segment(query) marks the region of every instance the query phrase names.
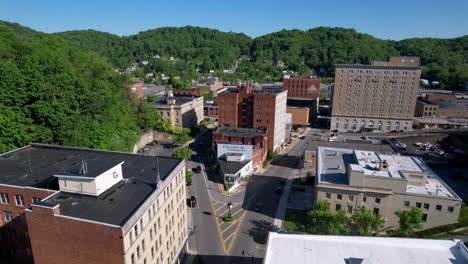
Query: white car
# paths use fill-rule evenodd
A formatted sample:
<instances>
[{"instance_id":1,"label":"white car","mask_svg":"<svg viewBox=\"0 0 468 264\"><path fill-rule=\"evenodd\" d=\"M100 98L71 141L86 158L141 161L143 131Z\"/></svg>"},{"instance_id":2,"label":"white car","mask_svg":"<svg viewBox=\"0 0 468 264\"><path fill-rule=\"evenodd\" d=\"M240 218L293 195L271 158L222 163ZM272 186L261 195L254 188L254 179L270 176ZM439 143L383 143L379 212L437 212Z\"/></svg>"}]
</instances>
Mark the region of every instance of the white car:
<instances>
[{"instance_id":1,"label":"white car","mask_svg":"<svg viewBox=\"0 0 468 264\"><path fill-rule=\"evenodd\" d=\"M414 143L415 146L419 146L424 143L418 142Z\"/></svg>"}]
</instances>

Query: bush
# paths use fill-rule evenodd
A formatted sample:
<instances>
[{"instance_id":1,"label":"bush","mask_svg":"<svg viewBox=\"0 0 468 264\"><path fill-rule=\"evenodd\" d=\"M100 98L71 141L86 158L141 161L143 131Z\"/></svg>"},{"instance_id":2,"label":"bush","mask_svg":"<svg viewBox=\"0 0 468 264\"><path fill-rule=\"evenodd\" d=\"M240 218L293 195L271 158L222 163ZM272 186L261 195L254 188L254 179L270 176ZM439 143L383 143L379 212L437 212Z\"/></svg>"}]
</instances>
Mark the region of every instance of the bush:
<instances>
[{"instance_id":1,"label":"bush","mask_svg":"<svg viewBox=\"0 0 468 264\"><path fill-rule=\"evenodd\" d=\"M236 219L232 216L226 216L226 218L225 216L223 220L227 222L232 222Z\"/></svg>"},{"instance_id":2,"label":"bush","mask_svg":"<svg viewBox=\"0 0 468 264\"><path fill-rule=\"evenodd\" d=\"M192 171L188 170L186 170L186 183L188 183L192 181L192 177L193 175Z\"/></svg>"},{"instance_id":3,"label":"bush","mask_svg":"<svg viewBox=\"0 0 468 264\"><path fill-rule=\"evenodd\" d=\"M176 148L174 152L174 155L178 158L190 159L190 158L192 154L192 150L190 148L184 147L178 147L180 148Z\"/></svg>"}]
</instances>

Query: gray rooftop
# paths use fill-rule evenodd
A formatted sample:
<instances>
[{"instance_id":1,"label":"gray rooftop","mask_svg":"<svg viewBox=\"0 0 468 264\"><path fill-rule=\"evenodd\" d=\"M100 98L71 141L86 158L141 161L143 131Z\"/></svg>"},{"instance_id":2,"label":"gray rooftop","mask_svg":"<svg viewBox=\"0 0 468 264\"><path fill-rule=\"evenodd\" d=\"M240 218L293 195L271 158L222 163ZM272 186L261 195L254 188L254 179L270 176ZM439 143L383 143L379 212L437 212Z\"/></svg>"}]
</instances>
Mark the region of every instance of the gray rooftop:
<instances>
[{"instance_id":1,"label":"gray rooftop","mask_svg":"<svg viewBox=\"0 0 468 264\"><path fill-rule=\"evenodd\" d=\"M391 154L395 153L393 149L392 149L390 145L382 144L370 144L366 142L361 143L357 142L344 142L336 141L332 142L326 141L310 141L308 144L307 150L310 151L315 151L320 147L333 147L347 149L357 149L369 151L374 151L378 153L385 154Z\"/></svg>"},{"instance_id":2,"label":"gray rooftop","mask_svg":"<svg viewBox=\"0 0 468 264\"><path fill-rule=\"evenodd\" d=\"M243 128L227 126L222 126L217 129L214 133L217 134L222 134L226 136L247 137L249 137L262 136L266 134L266 128Z\"/></svg>"},{"instance_id":3,"label":"gray rooftop","mask_svg":"<svg viewBox=\"0 0 468 264\"><path fill-rule=\"evenodd\" d=\"M251 160L237 161L227 161L223 159L218 159L218 162L223 173L226 174L235 174L238 172L248 164Z\"/></svg>"},{"instance_id":4,"label":"gray rooftop","mask_svg":"<svg viewBox=\"0 0 468 264\"><path fill-rule=\"evenodd\" d=\"M447 109L468 109L468 100L457 100L450 102L449 102L445 100L433 100L429 101L433 104L435 104L439 105L440 108Z\"/></svg>"},{"instance_id":5,"label":"gray rooftop","mask_svg":"<svg viewBox=\"0 0 468 264\"><path fill-rule=\"evenodd\" d=\"M97 197L72 193L60 192L39 203L51 206L60 204L61 214L68 216L117 225L123 225L132 214L146 199L156 188L158 165L155 157L133 154L66 147L47 145L31 144L33 145L0 155L0 183L18 186L26 186L59 190L57 180L53 175L61 174L70 168L74 168L84 160L88 165L88 175L91 171L98 173L113 164L114 166L122 162L123 177L125 180L118 183ZM159 172L162 181L184 160L168 157L159 157Z\"/></svg>"},{"instance_id":6,"label":"gray rooftop","mask_svg":"<svg viewBox=\"0 0 468 264\"><path fill-rule=\"evenodd\" d=\"M183 105L187 103L189 103L198 98L200 97L192 96L179 96L169 97L165 96L160 99L153 102L154 105L168 105L168 103L167 103L169 99L175 99L175 105Z\"/></svg>"}]
</instances>

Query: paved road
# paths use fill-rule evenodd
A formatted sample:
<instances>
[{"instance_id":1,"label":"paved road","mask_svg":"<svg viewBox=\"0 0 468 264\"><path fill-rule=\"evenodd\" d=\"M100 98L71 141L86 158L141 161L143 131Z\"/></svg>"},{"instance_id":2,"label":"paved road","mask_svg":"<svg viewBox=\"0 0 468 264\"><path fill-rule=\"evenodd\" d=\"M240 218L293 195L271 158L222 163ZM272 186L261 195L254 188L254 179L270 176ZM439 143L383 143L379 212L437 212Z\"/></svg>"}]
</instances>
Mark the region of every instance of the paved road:
<instances>
[{"instance_id":1,"label":"paved road","mask_svg":"<svg viewBox=\"0 0 468 264\"><path fill-rule=\"evenodd\" d=\"M210 156L207 152L211 146L211 132L201 136L190 146L197 154L192 157L192 161L187 161L187 168L193 168L202 162L205 172L201 174L194 174L192 186L188 188L189 195L196 195L200 207L192 210L194 231L189 240L189 248L197 252L204 263L228 264L233 263L261 263L265 252L265 245L268 231L276 217L281 194L275 193L282 179L293 177L299 173L300 157L307 146L307 142L312 136L312 131L308 129L304 139L300 140L286 155L280 157L272 163L273 165L261 175L253 176L251 181L247 184L245 192L228 197L218 193L212 169L208 162ZM230 213L237 219L231 223L224 222L222 218L228 215L229 211L226 206L228 202L234 203ZM281 218L284 212L280 213Z\"/></svg>"}]
</instances>

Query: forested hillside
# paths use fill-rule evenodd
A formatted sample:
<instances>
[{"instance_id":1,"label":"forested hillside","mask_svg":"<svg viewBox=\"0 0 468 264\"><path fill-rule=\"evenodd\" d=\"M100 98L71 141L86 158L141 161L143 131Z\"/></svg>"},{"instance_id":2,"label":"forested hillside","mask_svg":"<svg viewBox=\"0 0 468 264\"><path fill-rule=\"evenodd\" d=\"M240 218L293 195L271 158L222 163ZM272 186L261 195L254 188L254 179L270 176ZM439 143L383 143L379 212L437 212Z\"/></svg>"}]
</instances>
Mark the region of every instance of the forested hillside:
<instances>
[{"instance_id":1,"label":"forested hillside","mask_svg":"<svg viewBox=\"0 0 468 264\"><path fill-rule=\"evenodd\" d=\"M206 28L192 27L173 28L168 27L143 32L127 37L120 37L107 33L92 31L74 31L58 33L58 35L68 40L76 47L98 52L108 57L118 67L124 67L133 62L150 61L150 65L146 66L146 71L165 72L171 74L180 72L187 80L197 77L196 68L205 73L213 69L226 80L242 79L261 80L282 80L281 70L292 70L301 73L312 71L322 77L334 77L334 63L369 63L374 60L387 60L389 56L400 55L420 56L423 68L423 78L440 81L445 88L462 89L468 80L468 36L451 39L434 39L430 38L410 39L399 41L381 40L366 34L359 33L352 29L320 27L305 31L299 30L284 30L252 39L243 34L222 32ZM229 69L238 58L243 58L235 74L231 75L222 73L222 69ZM152 55L175 56L178 62L169 63L152 59ZM280 70L276 69L275 63L282 60L286 66Z\"/></svg>"},{"instance_id":2,"label":"forested hillside","mask_svg":"<svg viewBox=\"0 0 468 264\"><path fill-rule=\"evenodd\" d=\"M125 76L114 73L112 64L105 58L93 52L86 52L70 47L62 38L41 33L30 34L26 37L18 38L17 27L12 28L3 23L0 27L0 153L35 142L125 151L130 150L142 130L160 125L157 111L140 104L133 97L125 87L126 80Z\"/></svg>"}]
</instances>

